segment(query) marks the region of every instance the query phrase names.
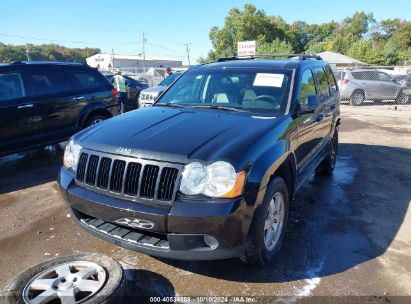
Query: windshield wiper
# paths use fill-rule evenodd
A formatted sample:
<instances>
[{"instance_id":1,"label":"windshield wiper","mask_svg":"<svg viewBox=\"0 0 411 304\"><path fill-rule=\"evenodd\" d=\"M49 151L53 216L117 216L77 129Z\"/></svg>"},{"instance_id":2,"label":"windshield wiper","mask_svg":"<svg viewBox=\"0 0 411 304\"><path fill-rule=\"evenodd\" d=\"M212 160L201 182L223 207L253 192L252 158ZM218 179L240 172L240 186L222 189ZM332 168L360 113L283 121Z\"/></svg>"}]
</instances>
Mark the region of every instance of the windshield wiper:
<instances>
[{"instance_id":1,"label":"windshield wiper","mask_svg":"<svg viewBox=\"0 0 411 304\"><path fill-rule=\"evenodd\" d=\"M182 108L186 108L187 106L182 105L174 103L173 103L167 102L169 103L157 103L153 105L156 106L162 106L171 107Z\"/></svg>"},{"instance_id":2,"label":"windshield wiper","mask_svg":"<svg viewBox=\"0 0 411 304\"><path fill-rule=\"evenodd\" d=\"M236 112L246 112L248 111L232 107L219 106L213 105L199 105L197 106L192 106L192 108L196 108L213 109L229 111Z\"/></svg>"}]
</instances>

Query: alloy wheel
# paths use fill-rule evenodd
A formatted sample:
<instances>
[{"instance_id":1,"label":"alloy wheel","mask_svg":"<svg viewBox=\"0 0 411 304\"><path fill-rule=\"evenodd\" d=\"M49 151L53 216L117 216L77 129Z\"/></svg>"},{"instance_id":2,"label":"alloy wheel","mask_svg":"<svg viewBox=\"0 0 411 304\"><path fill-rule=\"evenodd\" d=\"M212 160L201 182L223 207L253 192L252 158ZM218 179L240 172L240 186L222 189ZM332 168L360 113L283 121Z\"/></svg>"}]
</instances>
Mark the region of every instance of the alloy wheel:
<instances>
[{"instance_id":1,"label":"alloy wheel","mask_svg":"<svg viewBox=\"0 0 411 304\"><path fill-rule=\"evenodd\" d=\"M269 251L273 250L276 246L280 238L282 232L284 221L285 212L284 197L281 192L277 192L270 201L266 218L264 225L264 242L265 248Z\"/></svg>"},{"instance_id":2,"label":"alloy wheel","mask_svg":"<svg viewBox=\"0 0 411 304\"><path fill-rule=\"evenodd\" d=\"M23 299L26 304L40 304L50 303L58 299L63 304L73 304L82 302L96 295L104 285L107 277L107 274L104 268L93 262L81 261L73 261L73 262L57 265L49 268L34 277L23 289Z\"/></svg>"}]
</instances>

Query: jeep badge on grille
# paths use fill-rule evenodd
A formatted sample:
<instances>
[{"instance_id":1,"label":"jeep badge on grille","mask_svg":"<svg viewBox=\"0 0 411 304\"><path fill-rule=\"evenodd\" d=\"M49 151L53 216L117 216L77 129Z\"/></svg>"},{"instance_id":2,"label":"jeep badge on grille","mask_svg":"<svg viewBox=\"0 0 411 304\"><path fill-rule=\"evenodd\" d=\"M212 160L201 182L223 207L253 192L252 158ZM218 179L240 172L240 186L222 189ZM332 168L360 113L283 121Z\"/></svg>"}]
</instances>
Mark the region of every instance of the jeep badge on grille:
<instances>
[{"instance_id":1,"label":"jeep badge on grille","mask_svg":"<svg viewBox=\"0 0 411 304\"><path fill-rule=\"evenodd\" d=\"M137 228L149 230L154 228L155 224L153 222L141 219L133 218L122 218L118 220L117 219L116 223L122 225L128 226L133 228Z\"/></svg>"},{"instance_id":2,"label":"jeep badge on grille","mask_svg":"<svg viewBox=\"0 0 411 304\"><path fill-rule=\"evenodd\" d=\"M131 149L123 148L125 147L119 147L115 150L116 152L117 153L129 155L131 154Z\"/></svg>"}]
</instances>

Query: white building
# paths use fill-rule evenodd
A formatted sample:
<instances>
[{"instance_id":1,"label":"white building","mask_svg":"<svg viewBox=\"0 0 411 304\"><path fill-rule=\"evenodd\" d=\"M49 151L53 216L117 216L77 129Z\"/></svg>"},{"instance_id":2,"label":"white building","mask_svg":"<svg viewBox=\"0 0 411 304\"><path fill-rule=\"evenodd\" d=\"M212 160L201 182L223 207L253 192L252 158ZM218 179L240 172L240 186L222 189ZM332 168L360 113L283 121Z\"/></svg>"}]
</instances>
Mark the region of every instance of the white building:
<instances>
[{"instance_id":1,"label":"white building","mask_svg":"<svg viewBox=\"0 0 411 304\"><path fill-rule=\"evenodd\" d=\"M151 67L158 68L165 68L169 67L174 68L182 68L182 60L177 60L177 59L158 57L146 56L144 61L142 56L132 55L125 55L107 54L103 53L101 54L97 54L86 59L88 65L92 67L98 68L104 70L108 70L118 68L138 68L138 69Z\"/></svg>"}]
</instances>

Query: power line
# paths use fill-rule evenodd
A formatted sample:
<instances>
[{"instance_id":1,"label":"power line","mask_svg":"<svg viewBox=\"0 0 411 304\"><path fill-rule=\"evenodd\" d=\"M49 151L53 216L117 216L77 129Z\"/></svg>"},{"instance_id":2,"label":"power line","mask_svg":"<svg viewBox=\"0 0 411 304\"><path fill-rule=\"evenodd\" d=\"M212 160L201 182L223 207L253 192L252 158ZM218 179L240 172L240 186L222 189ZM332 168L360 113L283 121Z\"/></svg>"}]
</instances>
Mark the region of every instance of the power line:
<instances>
[{"instance_id":1,"label":"power line","mask_svg":"<svg viewBox=\"0 0 411 304\"><path fill-rule=\"evenodd\" d=\"M46 39L34 37L30 37L14 35L2 33L0 33L0 36L10 37L14 38L27 39L39 41L51 42L62 43L84 44L102 44L111 45L116 44L116 45L120 44L124 45L135 44L139 44L142 42L134 42L136 41L130 42L94 42L76 41L60 40L50 39Z\"/></svg>"},{"instance_id":2,"label":"power line","mask_svg":"<svg viewBox=\"0 0 411 304\"><path fill-rule=\"evenodd\" d=\"M184 52L180 50L173 49L166 47L161 46L156 44L150 43L147 42L147 45L149 45L153 47L169 51L173 52L177 52L178 53L183 54Z\"/></svg>"}]
</instances>

